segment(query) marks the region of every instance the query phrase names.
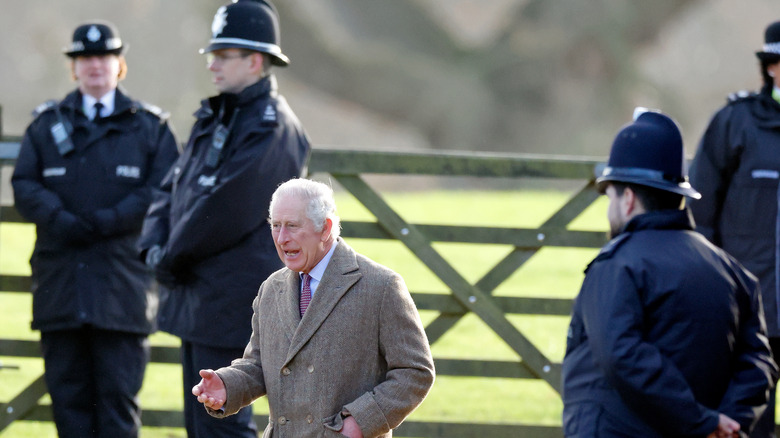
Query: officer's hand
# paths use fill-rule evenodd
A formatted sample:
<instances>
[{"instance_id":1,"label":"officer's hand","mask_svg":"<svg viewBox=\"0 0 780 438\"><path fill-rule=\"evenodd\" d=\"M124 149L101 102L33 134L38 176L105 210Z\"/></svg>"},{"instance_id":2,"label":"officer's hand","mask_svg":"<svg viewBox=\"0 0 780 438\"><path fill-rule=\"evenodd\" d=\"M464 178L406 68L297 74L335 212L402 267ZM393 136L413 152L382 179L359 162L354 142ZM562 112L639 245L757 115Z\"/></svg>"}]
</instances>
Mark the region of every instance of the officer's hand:
<instances>
[{"instance_id":1,"label":"officer's hand","mask_svg":"<svg viewBox=\"0 0 780 438\"><path fill-rule=\"evenodd\" d=\"M179 277L171 271L169 263L163 262L165 258L166 253L165 249L155 245L147 251L145 262L148 268L153 274L158 283L170 289L174 289L176 285L180 283Z\"/></svg>"},{"instance_id":2,"label":"officer's hand","mask_svg":"<svg viewBox=\"0 0 780 438\"><path fill-rule=\"evenodd\" d=\"M718 428L713 432L706 437L708 438L739 438L739 434L740 426L737 422L724 414L720 413L719 416L719 421Z\"/></svg>"},{"instance_id":3,"label":"officer's hand","mask_svg":"<svg viewBox=\"0 0 780 438\"><path fill-rule=\"evenodd\" d=\"M154 270L158 265L163 255L162 249L159 245L155 245L147 250L145 261L146 266L151 270Z\"/></svg>"},{"instance_id":4,"label":"officer's hand","mask_svg":"<svg viewBox=\"0 0 780 438\"><path fill-rule=\"evenodd\" d=\"M112 208L107 208L105 209L100 209L92 212L87 215L87 219L94 227L99 234L103 236L109 236L116 233L119 220L117 211Z\"/></svg>"},{"instance_id":5,"label":"officer's hand","mask_svg":"<svg viewBox=\"0 0 780 438\"><path fill-rule=\"evenodd\" d=\"M83 219L63 209L56 214L49 228L51 235L65 244L82 245L91 243L95 241L97 237L93 226Z\"/></svg>"},{"instance_id":6,"label":"officer's hand","mask_svg":"<svg viewBox=\"0 0 780 438\"><path fill-rule=\"evenodd\" d=\"M226 389L223 382L211 368L205 370L200 370L199 375L203 378L200 382L192 388L192 394L196 396L198 401L210 409L217 410L221 409L226 400Z\"/></svg>"}]
</instances>

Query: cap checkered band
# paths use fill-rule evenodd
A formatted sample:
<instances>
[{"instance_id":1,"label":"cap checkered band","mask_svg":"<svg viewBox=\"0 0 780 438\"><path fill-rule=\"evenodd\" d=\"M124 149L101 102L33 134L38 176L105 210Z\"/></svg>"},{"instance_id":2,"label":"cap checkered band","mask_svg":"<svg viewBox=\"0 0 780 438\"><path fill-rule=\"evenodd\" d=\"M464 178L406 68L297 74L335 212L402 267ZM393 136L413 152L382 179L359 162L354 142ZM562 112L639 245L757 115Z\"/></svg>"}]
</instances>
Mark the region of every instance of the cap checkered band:
<instances>
[{"instance_id":1,"label":"cap checkered band","mask_svg":"<svg viewBox=\"0 0 780 438\"><path fill-rule=\"evenodd\" d=\"M777 54L780 55L780 42L777 42L773 43L768 43L763 45L763 51L769 53Z\"/></svg>"},{"instance_id":2,"label":"cap checkered band","mask_svg":"<svg viewBox=\"0 0 780 438\"><path fill-rule=\"evenodd\" d=\"M120 48L122 45L121 39L119 38L108 38L105 43L107 51L108 50L112 50Z\"/></svg>"}]
</instances>

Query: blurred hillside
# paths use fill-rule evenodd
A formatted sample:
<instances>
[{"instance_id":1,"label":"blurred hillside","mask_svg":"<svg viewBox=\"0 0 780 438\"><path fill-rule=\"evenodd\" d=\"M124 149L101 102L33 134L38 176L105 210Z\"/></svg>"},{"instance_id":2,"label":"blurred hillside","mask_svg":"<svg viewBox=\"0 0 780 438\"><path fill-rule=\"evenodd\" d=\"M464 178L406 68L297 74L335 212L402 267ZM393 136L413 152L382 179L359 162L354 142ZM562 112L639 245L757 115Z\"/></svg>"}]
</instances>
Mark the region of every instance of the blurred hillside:
<instances>
[{"instance_id":1,"label":"blurred hillside","mask_svg":"<svg viewBox=\"0 0 780 438\"><path fill-rule=\"evenodd\" d=\"M770 0L655 0L651 2L608 0L581 2L555 0L275 0L282 22L282 49L293 61L289 68L276 70L282 93L288 98L317 146L396 149L444 149L586 155L605 155L617 129L629 120L634 106L660 107L681 122L688 154L692 154L706 122L728 93L740 89L755 89L761 84L754 52L762 47L764 26L780 17L780 8ZM132 96L157 104L172 114L172 121L181 141L187 137L199 99L214 93L204 59L196 51L208 43L212 16L223 0L29 0L4 2L0 23L3 37L0 41L0 99L3 134L20 135L30 120L30 110L49 98L61 98L74 87L63 51L77 23L100 17L115 22L128 45L129 74L123 84Z\"/></svg>"}]
</instances>

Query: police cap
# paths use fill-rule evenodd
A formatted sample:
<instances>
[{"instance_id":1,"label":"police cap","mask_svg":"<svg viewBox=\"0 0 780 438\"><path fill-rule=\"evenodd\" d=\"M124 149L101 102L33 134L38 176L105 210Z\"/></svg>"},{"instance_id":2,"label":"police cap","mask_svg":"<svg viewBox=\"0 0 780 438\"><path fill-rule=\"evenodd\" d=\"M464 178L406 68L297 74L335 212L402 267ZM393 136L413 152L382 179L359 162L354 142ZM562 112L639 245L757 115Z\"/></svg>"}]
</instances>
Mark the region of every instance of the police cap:
<instances>
[{"instance_id":1,"label":"police cap","mask_svg":"<svg viewBox=\"0 0 780 438\"><path fill-rule=\"evenodd\" d=\"M119 35L117 28L110 22L98 20L86 23L80 25L75 29L70 46L64 48L64 53L71 58L88 55L122 54L125 48Z\"/></svg>"},{"instance_id":2,"label":"police cap","mask_svg":"<svg viewBox=\"0 0 780 438\"><path fill-rule=\"evenodd\" d=\"M766 62L773 63L780 61L780 21L770 24L765 31L765 42L761 51L756 52L756 56L761 60Z\"/></svg>"}]
</instances>

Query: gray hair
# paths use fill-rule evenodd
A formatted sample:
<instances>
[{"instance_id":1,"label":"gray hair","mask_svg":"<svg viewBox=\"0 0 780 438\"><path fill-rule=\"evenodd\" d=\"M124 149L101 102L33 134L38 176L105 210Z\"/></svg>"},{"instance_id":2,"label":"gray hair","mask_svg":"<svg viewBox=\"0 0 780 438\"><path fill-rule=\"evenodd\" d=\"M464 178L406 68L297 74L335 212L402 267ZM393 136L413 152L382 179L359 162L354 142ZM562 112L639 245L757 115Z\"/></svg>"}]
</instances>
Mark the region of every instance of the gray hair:
<instances>
[{"instance_id":1,"label":"gray hair","mask_svg":"<svg viewBox=\"0 0 780 438\"><path fill-rule=\"evenodd\" d=\"M337 214L335 201L332 188L324 183L302 178L294 178L280 185L273 194L271 200L269 208L269 217L273 220L272 213L277 202L282 198L291 197L303 200L306 204L306 217L312 221L317 231L322 231L325 224L326 219L331 219L332 223L331 236L335 239L339 237L341 229L340 219Z\"/></svg>"}]
</instances>

